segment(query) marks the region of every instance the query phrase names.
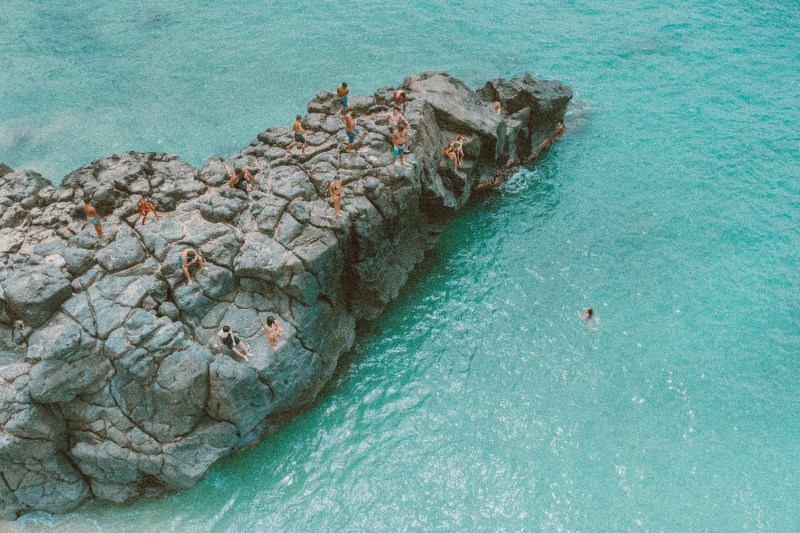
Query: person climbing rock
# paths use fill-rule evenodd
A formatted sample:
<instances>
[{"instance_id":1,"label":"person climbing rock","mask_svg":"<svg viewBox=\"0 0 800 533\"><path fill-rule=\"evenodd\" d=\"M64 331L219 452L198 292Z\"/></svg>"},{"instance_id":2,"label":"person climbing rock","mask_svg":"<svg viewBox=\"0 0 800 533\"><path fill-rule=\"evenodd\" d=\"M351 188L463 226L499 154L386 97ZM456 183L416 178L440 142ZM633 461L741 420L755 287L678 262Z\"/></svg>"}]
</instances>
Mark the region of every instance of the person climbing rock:
<instances>
[{"instance_id":1,"label":"person climbing rock","mask_svg":"<svg viewBox=\"0 0 800 533\"><path fill-rule=\"evenodd\" d=\"M85 204L83 208L88 220L94 227L99 237L104 237L101 225L102 218L98 214L95 208L91 204L91 200L87 198L85 201Z\"/></svg>"},{"instance_id":2,"label":"person climbing rock","mask_svg":"<svg viewBox=\"0 0 800 533\"><path fill-rule=\"evenodd\" d=\"M246 169L244 169L239 173L234 165L232 168L228 169L230 179L227 185L232 189L239 189L249 194L252 190L247 181L248 180L258 183L259 179L253 177L251 173Z\"/></svg>"},{"instance_id":3,"label":"person climbing rock","mask_svg":"<svg viewBox=\"0 0 800 533\"><path fill-rule=\"evenodd\" d=\"M503 114L502 113L501 105L499 101L496 102L495 101L492 107L492 110L499 114Z\"/></svg>"},{"instance_id":4,"label":"person climbing rock","mask_svg":"<svg viewBox=\"0 0 800 533\"><path fill-rule=\"evenodd\" d=\"M264 325L265 332L270 345L273 349L277 348L277 344L279 336L283 333L283 329L279 326L277 322L273 316L268 316Z\"/></svg>"},{"instance_id":5,"label":"person climbing rock","mask_svg":"<svg viewBox=\"0 0 800 533\"><path fill-rule=\"evenodd\" d=\"M357 114L354 112L349 112L345 114L340 118L345 122L345 131L348 137L348 147L347 152L349 153L353 152L352 146L354 142L356 136L364 139L365 135L360 133L356 128L356 118Z\"/></svg>"},{"instance_id":6,"label":"person climbing rock","mask_svg":"<svg viewBox=\"0 0 800 533\"><path fill-rule=\"evenodd\" d=\"M196 250L192 248L187 248L179 253L179 262L190 286L193 282L189 273L188 267L196 262L199 266L201 270L205 270L209 269L205 266L202 258Z\"/></svg>"},{"instance_id":7,"label":"person climbing rock","mask_svg":"<svg viewBox=\"0 0 800 533\"><path fill-rule=\"evenodd\" d=\"M402 113L404 117L407 109L408 97L406 91L399 89L394 92L393 100L395 107L400 108L402 103Z\"/></svg>"},{"instance_id":8,"label":"person climbing rock","mask_svg":"<svg viewBox=\"0 0 800 533\"><path fill-rule=\"evenodd\" d=\"M302 149L301 153L305 154L307 142L302 133L311 133L303 129L301 123L301 116L297 114L296 120L293 124L292 129L294 133L294 140L286 147L287 151L292 149L295 145L300 144L302 145Z\"/></svg>"},{"instance_id":9,"label":"person climbing rock","mask_svg":"<svg viewBox=\"0 0 800 533\"><path fill-rule=\"evenodd\" d=\"M392 134L397 127L400 121L404 122L406 127L411 127L407 120L400 112L399 107L393 107L392 111L388 113L370 115L373 117L379 118L380 117L386 117L389 124L389 130Z\"/></svg>"},{"instance_id":10,"label":"person climbing rock","mask_svg":"<svg viewBox=\"0 0 800 533\"><path fill-rule=\"evenodd\" d=\"M392 134L392 139L394 147L393 152L392 168L394 168L396 159L399 155L401 165L407 166L404 162L405 149L408 139L408 132L404 124L399 124L396 130Z\"/></svg>"},{"instance_id":11,"label":"person climbing rock","mask_svg":"<svg viewBox=\"0 0 800 533\"><path fill-rule=\"evenodd\" d=\"M349 89L347 83L343 82L337 89L337 96L339 97L342 108L342 114L345 114L347 110L348 104Z\"/></svg>"},{"instance_id":12,"label":"person climbing rock","mask_svg":"<svg viewBox=\"0 0 800 533\"><path fill-rule=\"evenodd\" d=\"M581 311L577 311L580 318L586 321L586 325L588 329L594 330L598 330L598 328L593 326L599 325L599 319L595 316L592 307L588 307L584 309L583 314Z\"/></svg>"},{"instance_id":13,"label":"person climbing rock","mask_svg":"<svg viewBox=\"0 0 800 533\"><path fill-rule=\"evenodd\" d=\"M334 179L329 186L329 191L334 203L334 207L335 211L338 216L342 216L342 212L340 208L340 203L344 195L344 191L340 175L336 175Z\"/></svg>"},{"instance_id":14,"label":"person climbing rock","mask_svg":"<svg viewBox=\"0 0 800 533\"><path fill-rule=\"evenodd\" d=\"M463 143L471 139L459 135L459 136L448 144L443 153L449 158L454 159L454 171L457 172L459 164L463 164L464 151L463 150Z\"/></svg>"},{"instance_id":15,"label":"person climbing rock","mask_svg":"<svg viewBox=\"0 0 800 533\"><path fill-rule=\"evenodd\" d=\"M142 215L142 220L141 224L144 225L146 220L147 214L151 211L155 214L156 219L160 218L154 206L147 203L147 196L143 194L137 203L137 208Z\"/></svg>"},{"instance_id":16,"label":"person climbing rock","mask_svg":"<svg viewBox=\"0 0 800 533\"><path fill-rule=\"evenodd\" d=\"M215 348L219 347L220 342L246 361L252 356L244 339L237 337L231 330L229 326L225 325L217 334L214 345ZM242 351L238 350L241 348Z\"/></svg>"}]
</instances>

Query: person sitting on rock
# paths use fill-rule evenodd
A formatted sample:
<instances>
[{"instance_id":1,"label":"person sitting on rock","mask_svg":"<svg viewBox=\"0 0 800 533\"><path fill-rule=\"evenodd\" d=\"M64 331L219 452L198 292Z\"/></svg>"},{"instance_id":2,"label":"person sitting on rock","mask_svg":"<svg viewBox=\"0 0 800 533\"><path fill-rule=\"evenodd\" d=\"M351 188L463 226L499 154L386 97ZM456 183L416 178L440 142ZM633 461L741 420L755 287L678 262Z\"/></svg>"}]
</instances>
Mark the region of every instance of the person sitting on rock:
<instances>
[{"instance_id":1,"label":"person sitting on rock","mask_svg":"<svg viewBox=\"0 0 800 533\"><path fill-rule=\"evenodd\" d=\"M201 270L207 270L207 269L202 258L196 250L192 248L187 248L179 253L179 262L190 286L193 282L189 273L188 267L196 262L200 266Z\"/></svg>"},{"instance_id":2,"label":"person sitting on rock","mask_svg":"<svg viewBox=\"0 0 800 533\"><path fill-rule=\"evenodd\" d=\"M239 189L249 194L252 190L247 182L248 179L257 184L259 180L253 177L247 169L243 169L241 173L238 173L235 166L229 169L230 180L227 185L232 189Z\"/></svg>"},{"instance_id":3,"label":"person sitting on rock","mask_svg":"<svg viewBox=\"0 0 800 533\"><path fill-rule=\"evenodd\" d=\"M99 237L104 237L101 225L101 218L98 214L96 210L91 204L91 201L88 197L83 208L88 220L94 227Z\"/></svg>"},{"instance_id":4,"label":"person sitting on rock","mask_svg":"<svg viewBox=\"0 0 800 533\"><path fill-rule=\"evenodd\" d=\"M348 104L349 88L347 87L347 83L343 82L337 89L337 96L339 97L342 107L342 114L345 114L346 110L347 110Z\"/></svg>"},{"instance_id":5,"label":"person sitting on rock","mask_svg":"<svg viewBox=\"0 0 800 533\"><path fill-rule=\"evenodd\" d=\"M499 101L496 102L495 101L492 107L492 110L499 114L503 114L502 113L501 105Z\"/></svg>"},{"instance_id":6,"label":"person sitting on rock","mask_svg":"<svg viewBox=\"0 0 800 533\"><path fill-rule=\"evenodd\" d=\"M294 140L286 147L287 151L292 149L295 145L300 144L302 145L302 149L301 153L305 154L307 142L302 133L312 133L303 129L301 123L301 115L296 116L296 120L293 124L292 129L294 133Z\"/></svg>"},{"instance_id":7,"label":"person sitting on rock","mask_svg":"<svg viewBox=\"0 0 800 533\"><path fill-rule=\"evenodd\" d=\"M336 175L333 181L329 186L329 191L334 203L334 207L335 211L338 216L342 216L342 212L340 208L340 203L344 195L344 191L340 175Z\"/></svg>"},{"instance_id":8,"label":"person sitting on rock","mask_svg":"<svg viewBox=\"0 0 800 533\"><path fill-rule=\"evenodd\" d=\"M463 150L463 142L471 140L468 137L458 136L457 138L450 142L443 152L449 158L454 159L454 171L457 172L458 166L459 164L463 164L464 151Z\"/></svg>"},{"instance_id":9,"label":"person sitting on rock","mask_svg":"<svg viewBox=\"0 0 800 533\"><path fill-rule=\"evenodd\" d=\"M270 345L273 349L277 348L277 344L279 336L283 333L283 329L279 326L277 322L273 316L268 316L264 325L265 332Z\"/></svg>"},{"instance_id":10,"label":"person sitting on rock","mask_svg":"<svg viewBox=\"0 0 800 533\"><path fill-rule=\"evenodd\" d=\"M392 134L396 128L401 120L404 122L406 127L411 127L407 120L400 112L399 107L394 107L390 113L376 114L370 116L375 117L387 117L389 125L389 130Z\"/></svg>"},{"instance_id":11,"label":"person sitting on rock","mask_svg":"<svg viewBox=\"0 0 800 533\"><path fill-rule=\"evenodd\" d=\"M348 137L348 147L347 152L349 153L353 152L352 146L354 142L356 136L364 139L365 135L360 133L356 128L356 118L357 114L354 112L349 112L345 114L340 118L345 122L345 131Z\"/></svg>"},{"instance_id":12,"label":"person sitting on rock","mask_svg":"<svg viewBox=\"0 0 800 533\"><path fill-rule=\"evenodd\" d=\"M408 139L408 132L405 125L401 123L392 134L392 140L394 147L393 153L392 168L394 168L396 159L399 155L401 165L407 166L404 162L405 149Z\"/></svg>"},{"instance_id":13,"label":"person sitting on rock","mask_svg":"<svg viewBox=\"0 0 800 533\"><path fill-rule=\"evenodd\" d=\"M400 108L402 103L402 113L405 117L407 107L408 99L407 93L403 90L397 89L394 94L393 98L394 106Z\"/></svg>"},{"instance_id":14,"label":"person sitting on rock","mask_svg":"<svg viewBox=\"0 0 800 533\"><path fill-rule=\"evenodd\" d=\"M152 210L157 220L160 216L152 205L147 204L147 196L143 194L137 203L137 209L141 212L142 216L142 220L141 224L144 225L146 220L147 214Z\"/></svg>"},{"instance_id":15,"label":"person sitting on rock","mask_svg":"<svg viewBox=\"0 0 800 533\"><path fill-rule=\"evenodd\" d=\"M219 347L220 341L231 350L246 361L252 356L244 340L234 335L229 326L225 325L217 334L214 345L215 348ZM242 351L238 350L241 348Z\"/></svg>"}]
</instances>

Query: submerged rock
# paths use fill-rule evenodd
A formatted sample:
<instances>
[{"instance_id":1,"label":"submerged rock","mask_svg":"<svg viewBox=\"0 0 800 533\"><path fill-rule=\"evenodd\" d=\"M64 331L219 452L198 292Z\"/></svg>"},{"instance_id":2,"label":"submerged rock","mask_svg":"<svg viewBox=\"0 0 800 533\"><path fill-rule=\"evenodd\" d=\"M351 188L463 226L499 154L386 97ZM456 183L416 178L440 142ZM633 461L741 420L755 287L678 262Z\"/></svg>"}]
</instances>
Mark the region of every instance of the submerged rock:
<instances>
[{"instance_id":1,"label":"submerged rock","mask_svg":"<svg viewBox=\"0 0 800 533\"><path fill-rule=\"evenodd\" d=\"M358 127L364 135L349 154L334 90L322 90L309 104L303 127L311 131L306 152L285 150L292 138L287 128L268 129L235 157L209 160L200 171L170 154L132 152L97 161L70 173L57 188L33 172L16 172L0 163L0 519L12 519L30 510L69 511L90 497L127 504L144 494L154 495L178 491L197 483L216 459L256 442L275 423L311 404L332 374L340 356L352 347L356 320L375 318L395 296L452 216L476 188L493 180L497 171L526 160L558 130L571 95L570 88L532 78L490 81L476 93L445 73L429 72L409 77L399 86L409 93L410 154L392 169L391 138L386 120L366 116L388 111L394 88L384 87L369 96L351 95L350 107L359 112ZM247 362L224 346L214 347L216 332L225 324L248 343L251 356ZM257 180L249 193L228 188L225 166L249 169ZM187 246L199 251L207 269L190 268L193 283L188 285L178 258ZM463 163L456 172L443 150L458 135L466 136ZM143 225L134 201L145 193L162 216ZM89 198L103 219L104 239L97 236L80 207ZM327 187L337 173L343 179L342 217L335 214ZM270 347L262 326L271 315L284 330L275 348ZM503 115L491 110L500 101Z\"/></svg>"}]
</instances>

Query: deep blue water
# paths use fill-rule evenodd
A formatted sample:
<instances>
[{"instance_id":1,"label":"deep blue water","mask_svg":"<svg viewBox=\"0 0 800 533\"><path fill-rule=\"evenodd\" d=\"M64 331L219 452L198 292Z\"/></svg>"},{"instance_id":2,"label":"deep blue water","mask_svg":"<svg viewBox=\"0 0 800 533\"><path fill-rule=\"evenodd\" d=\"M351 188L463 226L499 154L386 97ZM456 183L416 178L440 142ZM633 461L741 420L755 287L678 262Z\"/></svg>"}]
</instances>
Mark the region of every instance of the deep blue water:
<instances>
[{"instance_id":1,"label":"deep blue water","mask_svg":"<svg viewBox=\"0 0 800 533\"><path fill-rule=\"evenodd\" d=\"M531 74L560 79L576 89L565 135L542 160L507 184L500 195L468 204L383 318L361 329L356 347L317 406L250 451L221 460L199 486L165 500L143 500L128 509L95 503L64 517L33 514L14 524L17 530L226 531L628 530L793 531L800 529L800 315L798 291L800 284L800 95L800 6L797 2L695 1L412 2L400 5L362 2L273 3L246 1L228 5L207 1L114 3L96 0L61 4L5 0L0 18L0 160L16 168L34 168L54 180L93 159L130 149L172 151L198 166L209 156L233 154L266 127L288 124L317 90L347 81L355 94L398 83L409 73L444 69L474 87L492 77ZM586 330L576 312L587 305L596 309L600 331Z\"/></svg>"}]
</instances>

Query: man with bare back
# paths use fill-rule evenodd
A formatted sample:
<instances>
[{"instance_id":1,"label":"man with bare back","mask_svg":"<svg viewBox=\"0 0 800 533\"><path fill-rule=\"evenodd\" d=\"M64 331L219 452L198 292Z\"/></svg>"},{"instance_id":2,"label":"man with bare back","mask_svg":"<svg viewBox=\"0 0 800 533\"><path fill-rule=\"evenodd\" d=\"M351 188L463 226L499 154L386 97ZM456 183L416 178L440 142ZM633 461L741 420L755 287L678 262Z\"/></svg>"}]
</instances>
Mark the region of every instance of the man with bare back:
<instances>
[{"instance_id":1,"label":"man with bare back","mask_svg":"<svg viewBox=\"0 0 800 533\"><path fill-rule=\"evenodd\" d=\"M339 175L336 175L329 187L329 191L332 198L334 202L334 207L335 211L338 216L342 216L342 212L340 208L340 203L344 195L344 191L341 179Z\"/></svg>"},{"instance_id":2,"label":"man with bare back","mask_svg":"<svg viewBox=\"0 0 800 533\"><path fill-rule=\"evenodd\" d=\"M196 250L192 248L187 248L179 253L179 262L190 286L193 282L189 273L188 267L196 262L200 265L201 270L207 270L208 267L205 266L202 258Z\"/></svg>"},{"instance_id":3,"label":"man with bare back","mask_svg":"<svg viewBox=\"0 0 800 533\"><path fill-rule=\"evenodd\" d=\"M347 87L347 83L343 82L337 89L337 95L339 98L342 105L342 111L343 115L346 112L348 105L349 88Z\"/></svg>"},{"instance_id":4,"label":"man with bare back","mask_svg":"<svg viewBox=\"0 0 800 533\"><path fill-rule=\"evenodd\" d=\"M238 189L249 194L252 190L247 181L248 180L258 183L259 179L253 177L251 173L247 169L243 169L241 173L238 173L235 165L228 170L230 178L228 184L231 189Z\"/></svg>"},{"instance_id":5,"label":"man with bare back","mask_svg":"<svg viewBox=\"0 0 800 533\"><path fill-rule=\"evenodd\" d=\"M91 204L91 200L87 198L85 204L83 208L88 220L94 227L99 237L104 237L102 230L101 223L102 219L98 214L96 210Z\"/></svg>"},{"instance_id":6,"label":"man with bare back","mask_svg":"<svg viewBox=\"0 0 800 533\"><path fill-rule=\"evenodd\" d=\"M149 205L147 202L147 196L143 194L137 203L137 208L142 215L142 225L144 225L146 220L147 215L151 210L154 214L157 219L161 217L158 214L153 205Z\"/></svg>"},{"instance_id":7,"label":"man with bare back","mask_svg":"<svg viewBox=\"0 0 800 533\"><path fill-rule=\"evenodd\" d=\"M302 154L305 154L305 150L307 145L307 141L303 135L303 133L310 133L302 128L301 121L301 115L296 116L296 120L293 124L292 129L294 133L294 140L286 147L287 151L292 149L295 145L300 144L302 145Z\"/></svg>"},{"instance_id":8,"label":"man with bare back","mask_svg":"<svg viewBox=\"0 0 800 533\"><path fill-rule=\"evenodd\" d=\"M394 94L393 98L394 106L398 108L402 105L402 113L405 117L408 101L408 97L406 91L399 89L397 89Z\"/></svg>"},{"instance_id":9,"label":"man with bare back","mask_svg":"<svg viewBox=\"0 0 800 533\"><path fill-rule=\"evenodd\" d=\"M345 130L348 137L348 147L347 152L349 153L353 152L352 146L354 142L356 136L364 139L365 135L360 133L356 128L356 113L354 110L353 112L349 112L343 115L341 118L345 123Z\"/></svg>"},{"instance_id":10,"label":"man with bare back","mask_svg":"<svg viewBox=\"0 0 800 533\"><path fill-rule=\"evenodd\" d=\"M408 139L408 133L405 124L400 123L392 134L392 139L394 147L392 164L392 168L394 168L396 159L399 155L401 165L406 166L404 159L405 150Z\"/></svg>"}]
</instances>

